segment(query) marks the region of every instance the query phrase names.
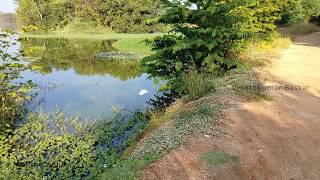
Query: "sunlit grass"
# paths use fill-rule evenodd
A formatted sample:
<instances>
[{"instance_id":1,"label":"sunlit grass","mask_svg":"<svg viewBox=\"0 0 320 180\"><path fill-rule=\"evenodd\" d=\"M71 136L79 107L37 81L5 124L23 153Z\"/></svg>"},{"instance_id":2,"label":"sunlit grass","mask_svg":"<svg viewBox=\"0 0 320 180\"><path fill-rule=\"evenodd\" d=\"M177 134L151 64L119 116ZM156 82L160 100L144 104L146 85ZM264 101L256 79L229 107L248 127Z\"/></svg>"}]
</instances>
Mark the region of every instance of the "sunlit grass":
<instances>
[{"instance_id":1,"label":"sunlit grass","mask_svg":"<svg viewBox=\"0 0 320 180\"><path fill-rule=\"evenodd\" d=\"M277 37L275 38L274 38L270 41L264 41L252 42L244 53L240 55L240 59L244 61L247 65L255 67L258 66L263 66L268 64L279 55L279 51L286 48L290 46L292 42L291 42L290 38Z\"/></svg>"},{"instance_id":2,"label":"sunlit grass","mask_svg":"<svg viewBox=\"0 0 320 180\"><path fill-rule=\"evenodd\" d=\"M117 41L112 46L121 51L127 52L131 52L136 54L140 56L141 57L152 54L152 50L150 46L146 44L145 40L153 38L154 37L140 37L136 38L122 38Z\"/></svg>"}]
</instances>

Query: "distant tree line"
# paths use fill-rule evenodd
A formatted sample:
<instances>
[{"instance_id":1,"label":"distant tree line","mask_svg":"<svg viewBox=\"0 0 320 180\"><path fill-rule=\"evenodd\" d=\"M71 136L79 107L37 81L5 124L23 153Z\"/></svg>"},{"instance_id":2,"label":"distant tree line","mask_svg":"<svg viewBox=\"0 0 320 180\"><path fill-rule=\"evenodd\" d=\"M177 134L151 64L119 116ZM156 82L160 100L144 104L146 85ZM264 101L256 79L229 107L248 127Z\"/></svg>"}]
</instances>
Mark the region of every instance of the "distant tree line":
<instances>
[{"instance_id":1,"label":"distant tree line","mask_svg":"<svg viewBox=\"0 0 320 180\"><path fill-rule=\"evenodd\" d=\"M16 0L18 5L17 13L20 30L27 32L43 31L44 32L62 30L69 27L81 30L86 28L86 26L91 26L87 28L104 29L117 32L149 32L162 31L163 26L157 23L155 20L163 11L161 0Z\"/></svg>"}]
</instances>

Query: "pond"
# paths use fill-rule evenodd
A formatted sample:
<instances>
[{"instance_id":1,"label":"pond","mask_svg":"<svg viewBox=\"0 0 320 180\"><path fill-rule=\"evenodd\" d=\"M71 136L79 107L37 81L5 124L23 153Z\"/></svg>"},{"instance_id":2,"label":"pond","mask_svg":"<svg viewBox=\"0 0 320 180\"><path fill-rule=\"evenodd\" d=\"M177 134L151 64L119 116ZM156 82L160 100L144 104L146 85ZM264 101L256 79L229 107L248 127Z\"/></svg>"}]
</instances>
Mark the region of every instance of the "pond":
<instances>
[{"instance_id":1,"label":"pond","mask_svg":"<svg viewBox=\"0 0 320 180\"><path fill-rule=\"evenodd\" d=\"M60 109L66 116L77 116L81 118L96 119L111 116L114 108L120 108L129 111L146 108L148 105L148 99L153 98L157 90L152 81L147 79L148 75L143 73L139 65L139 60L131 59L116 59L100 58L96 55L102 52L118 52L112 46L113 40L93 40L50 38L52 39L43 39L25 38L20 41L20 47L24 52L25 59L32 69L23 73L24 80L31 80L39 85L41 90L35 101L40 112L45 112L52 113Z\"/></svg>"}]
</instances>

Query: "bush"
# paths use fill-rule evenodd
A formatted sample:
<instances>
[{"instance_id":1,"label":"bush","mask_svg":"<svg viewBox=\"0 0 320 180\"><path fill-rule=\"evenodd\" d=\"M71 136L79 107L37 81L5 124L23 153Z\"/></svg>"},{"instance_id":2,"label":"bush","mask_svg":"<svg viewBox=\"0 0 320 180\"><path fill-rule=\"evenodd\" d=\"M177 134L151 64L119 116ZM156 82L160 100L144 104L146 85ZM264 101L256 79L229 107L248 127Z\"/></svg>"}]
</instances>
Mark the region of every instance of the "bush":
<instances>
[{"instance_id":1,"label":"bush","mask_svg":"<svg viewBox=\"0 0 320 180\"><path fill-rule=\"evenodd\" d=\"M129 116L125 116L117 113L113 118L93 124L85 123L79 123L77 119L66 119L60 112L53 116L32 114L25 124L13 131L0 132L0 179L76 179L93 178L103 171L111 167L120 160L125 149L130 146L145 127L146 117L144 114L138 112Z\"/></svg>"},{"instance_id":2,"label":"bush","mask_svg":"<svg viewBox=\"0 0 320 180\"><path fill-rule=\"evenodd\" d=\"M25 104L31 97L29 93L35 85L31 81L23 82L21 80L21 73L28 68L20 62L20 52L15 51L9 52L13 46L15 46L17 42L17 36L9 31L6 32L0 32L0 130L2 131L14 127L17 121L22 119L26 109Z\"/></svg>"}]
</instances>

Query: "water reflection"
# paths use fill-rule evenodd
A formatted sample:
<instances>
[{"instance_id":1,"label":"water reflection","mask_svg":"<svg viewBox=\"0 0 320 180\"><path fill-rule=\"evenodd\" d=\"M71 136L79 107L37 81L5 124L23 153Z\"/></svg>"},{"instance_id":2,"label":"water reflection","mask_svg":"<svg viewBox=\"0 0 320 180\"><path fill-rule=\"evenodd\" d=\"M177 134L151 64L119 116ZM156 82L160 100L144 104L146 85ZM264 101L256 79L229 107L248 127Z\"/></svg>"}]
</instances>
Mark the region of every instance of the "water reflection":
<instances>
[{"instance_id":1,"label":"water reflection","mask_svg":"<svg viewBox=\"0 0 320 180\"><path fill-rule=\"evenodd\" d=\"M29 39L25 38L21 40L21 47L24 51L25 55L31 62L30 64L33 70L45 74L49 74L53 72L53 69L67 71L65 70L73 69L77 74L90 76L97 75L103 75L108 74L114 77L116 77L122 80L126 80L138 77L142 75L138 60L103 59L95 57L98 53L102 52L117 51L112 46L113 40L106 40L102 41L92 40L66 39Z\"/></svg>"},{"instance_id":2,"label":"water reflection","mask_svg":"<svg viewBox=\"0 0 320 180\"><path fill-rule=\"evenodd\" d=\"M132 111L138 109L142 109L148 106L147 101L154 96L157 90L153 85L153 82L147 79L148 75L143 73L140 68L138 60L100 59L95 56L98 52L118 51L112 47L113 41L82 40L72 39L28 39L26 38L21 40L20 46L24 53L27 61L33 70L23 73L24 79L30 79L42 86L46 86L49 84L54 84L56 88L44 92L41 96L41 110L45 112L54 112L58 107L68 116L77 115L84 118L96 118L108 116L112 115L112 108L119 107ZM146 89L150 93L140 96L139 93L142 89Z\"/></svg>"}]
</instances>

